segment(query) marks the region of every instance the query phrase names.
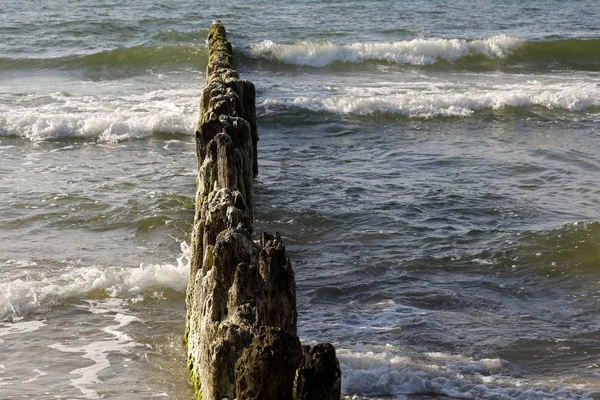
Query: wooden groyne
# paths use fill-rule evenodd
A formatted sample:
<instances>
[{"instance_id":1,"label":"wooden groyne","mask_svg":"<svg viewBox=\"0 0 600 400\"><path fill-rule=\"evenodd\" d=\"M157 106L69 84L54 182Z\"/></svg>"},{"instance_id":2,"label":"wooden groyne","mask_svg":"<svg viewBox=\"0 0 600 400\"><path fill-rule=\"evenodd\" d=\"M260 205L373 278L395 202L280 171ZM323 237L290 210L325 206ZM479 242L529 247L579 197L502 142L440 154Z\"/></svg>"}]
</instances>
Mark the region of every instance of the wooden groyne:
<instances>
[{"instance_id":1,"label":"wooden groyne","mask_svg":"<svg viewBox=\"0 0 600 400\"><path fill-rule=\"evenodd\" d=\"M211 25L208 38L209 56L205 86L200 103L200 119L196 134L198 167L195 219L192 235L191 273L187 291L186 341L189 376L200 398L207 400L238 399L271 400L319 400L340 399L341 374L333 345L319 344L313 347L301 346L297 333L296 288L293 270L280 236L264 233L258 242L253 240L253 178L258 173L257 152L257 133L255 111L255 88L251 82L240 79L238 73L232 69L233 53L223 25L218 21Z\"/></svg>"}]
</instances>

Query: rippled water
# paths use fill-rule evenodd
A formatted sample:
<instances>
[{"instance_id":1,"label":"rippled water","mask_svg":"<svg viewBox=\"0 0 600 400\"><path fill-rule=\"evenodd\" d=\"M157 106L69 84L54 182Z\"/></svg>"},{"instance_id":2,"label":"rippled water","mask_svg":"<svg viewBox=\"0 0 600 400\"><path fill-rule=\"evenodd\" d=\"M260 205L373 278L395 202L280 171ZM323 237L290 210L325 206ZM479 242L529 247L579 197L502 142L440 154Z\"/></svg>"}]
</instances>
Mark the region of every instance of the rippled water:
<instances>
[{"instance_id":1,"label":"rippled water","mask_svg":"<svg viewBox=\"0 0 600 400\"><path fill-rule=\"evenodd\" d=\"M182 343L185 313L184 294L189 271L187 246L193 216L196 167L194 133L206 59L206 31L213 17L223 20L236 51L239 72L257 86L260 173L255 184L255 229L281 232L296 270L300 337L304 342L333 341L341 361L344 395L373 399L419 397L551 399L555 398L598 398L600 390L599 243L600 34L597 5L592 1L527 3L460 2L450 6L438 1L297 2L291 3L238 2L202 5L182 0L154 6L139 2L45 2L34 7L12 2L0 6L0 357L0 398L191 398Z\"/></svg>"}]
</instances>

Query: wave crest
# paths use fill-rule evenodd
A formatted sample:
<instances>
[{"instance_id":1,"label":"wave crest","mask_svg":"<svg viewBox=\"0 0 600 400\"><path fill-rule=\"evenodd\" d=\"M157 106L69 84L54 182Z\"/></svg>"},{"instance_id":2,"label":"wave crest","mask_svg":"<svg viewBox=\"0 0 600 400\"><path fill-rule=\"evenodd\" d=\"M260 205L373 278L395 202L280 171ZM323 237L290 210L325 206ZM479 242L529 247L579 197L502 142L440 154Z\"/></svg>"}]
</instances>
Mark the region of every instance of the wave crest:
<instances>
[{"instance_id":1,"label":"wave crest","mask_svg":"<svg viewBox=\"0 0 600 400\"><path fill-rule=\"evenodd\" d=\"M103 267L98 266L78 267L69 267L56 274L49 272L41 272L39 267L34 263L25 263L15 260L8 260L6 264L19 266L11 269L15 272L0 282L0 321L12 320L17 321L33 313L46 310L54 306L65 303L70 299L83 299L94 293L112 297L134 298L150 290L163 290L168 289L183 293L186 289L189 272L190 249L186 243L182 242L181 247L182 253L177 259L177 264L157 264L145 266L141 265L137 268L115 266Z\"/></svg>"},{"instance_id":2,"label":"wave crest","mask_svg":"<svg viewBox=\"0 0 600 400\"><path fill-rule=\"evenodd\" d=\"M268 111L276 107L303 109L314 112L327 112L337 114L366 115L387 114L404 116L410 118L467 117L478 111L486 109L497 110L509 107L543 107L549 110L559 109L577 112L600 106L600 89L591 85L556 85L537 88L531 87L500 87L487 90L475 88L467 92L458 93L454 92L428 93L409 91L374 94L360 88L350 89L339 95L321 98L316 98L300 96L292 98L273 98L264 100L260 105Z\"/></svg>"},{"instance_id":3,"label":"wave crest","mask_svg":"<svg viewBox=\"0 0 600 400\"><path fill-rule=\"evenodd\" d=\"M72 114L60 113L48 115L36 116L32 113L18 113L0 118L0 136L18 136L34 141L57 139L66 137L83 138L94 138L101 142L118 142L126 140L144 138L155 132L193 134L195 123L194 117L163 116L150 113L138 114L118 112L103 114Z\"/></svg>"},{"instance_id":4,"label":"wave crest","mask_svg":"<svg viewBox=\"0 0 600 400\"><path fill-rule=\"evenodd\" d=\"M121 93L117 92L99 93L94 92L104 90L101 86L88 84L89 93L22 93L11 98L9 94L0 97L0 136L15 136L35 141L56 139L68 137L83 138L93 138L102 142L116 142L131 139L148 137L154 133L182 134L191 135L195 130L196 121L195 104L196 89L192 87L150 91L146 93Z\"/></svg>"},{"instance_id":5,"label":"wave crest","mask_svg":"<svg viewBox=\"0 0 600 400\"><path fill-rule=\"evenodd\" d=\"M372 60L383 61L401 64L418 65L430 65L442 60L453 62L469 56L483 56L490 59L499 59L506 58L525 42L518 39L502 35L485 39L468 41L463 39L421 38L406 41L386 43L357 43L341 45L330 42L303 42L291 44L277 43L267 40L252 46L249 52L251 56L291 64L318 67L323 67L336 62L350 62L355 63Z\"/></svg>"},{"instance_id":6,"label":"wave crest","mask_svg":"<svg viewBox=\"0 0 600 400\"><path fill-rule=\"evenodd\" d=\"M474 40L435 38L419 38L410 40L384 43L364 43L338 44L328 41L320 41L289 43L278 43L268 40L254 45L246 52L251 58L266 59L272 62L302 66L323 67L337 63L354 63L385 62L402 65L425 66L443 63L455 64L461 68L490 69L506 68L531 69L567 69L593 71L600 71L600 39L565 39L549 41L530 42L504 35L498 35L489 38Z\"/></svg>"},{"instance_id":7,"label":"wave crest","mask_svg":"<svg viewBox=\"0 0 600 400\"><path fill-rule=\"evenodd\" d=\"M410 394L434 394L463 399L482 399L486 398L503 399L592 399L594 393L585 393L586 388L580 387L574 389L557 387L557 379L550 381L542 379L531 381L512 376L508 362L497 358L491 359L475 359L463 356L435 352L418 354L391 346L376 346L356 345L352 350L338 346L337 353L342 373L342 392L347 395L383 397L402 396Z\"/></svg>"}]
</instances>

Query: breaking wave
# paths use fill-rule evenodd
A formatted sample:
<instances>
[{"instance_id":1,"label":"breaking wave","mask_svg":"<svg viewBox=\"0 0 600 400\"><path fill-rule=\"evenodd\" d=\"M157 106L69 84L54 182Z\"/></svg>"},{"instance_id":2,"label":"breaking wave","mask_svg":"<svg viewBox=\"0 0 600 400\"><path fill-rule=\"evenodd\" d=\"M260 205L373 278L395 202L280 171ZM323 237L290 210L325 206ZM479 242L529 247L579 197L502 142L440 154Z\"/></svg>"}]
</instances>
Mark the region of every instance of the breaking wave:
<instances>
[{"instance_id":1,"label":"breaking wave","mask_svg":"<svg viewBox=\"0 0 600 400\"><path fill-rule=\"evenodd\" d=\"M479 67L494 69L503 66L525 66L541 68L565 68L588 70L600 70L600 54L597 50L600 46L600 40L561 40L545 42L529 42L516 38L503 35L477 40L434 38L420 38L404 41L381 43L361 43L339 44L328 41L318 41L291 43L278 43L268 40L251 46L247 53L252 57L287 64L316 67L322 67L337 63L362 63L376 61L417 66L424 66L442 63L452 63L464 68Z\"/></svg>"},{"instance_id":2,"label":"breaking wave","mask_svg":"<svg viewBox=\"0 0 600 400\"><path fill-rule=\"evenodd\" d=\"M512 107L542 107L548 110L558 109L575 112L600 107L600 89L592 83L572 83L574 84L536 85L522 86L520 85L497 87L487 89L475 87L465 92L451 91L427 92L412 90L390 90L380 93L374 93L368 89L354 88L346 89L341 93L319 98L302 96L264 99L260 105L268 112L282 108L303 109L314 112L325 112L337 114L366 115L387 114L415 118L456 117L468 117L478 111L487 109L496 110Z\"/></svg>"},{"instance_id":3,"label":"breaking wave","mask_svg":"<svg viewBox=\"0 0 600 400\"><path fill-rule=\"evenodd\" d=\"M292 44L282 44L267 40L251 47L250 54L256 57L261 57L286 63L317 67L322 67L337 62L351 62L355 63L372 60L386 61L400 64L421 65L433 64L441 60L452 62L471 55L482 55L489 58L505 58L523 42L519 40L505 36L498 36L487 39L470 41L455 39L428 38L388 43L357 43L340 45L330 42L303 42Z\"/></svg>"},{"instance_id":4,"label":"breaking wave","mask_svg":"<svg viewBox=\"0 0 600 400\"><path fill-rule=\"evenodd\" d=\"M254 44L235 54L240 64L251 64L257 60L271 62L270 68L277 69L277 65L286 64L299 66L324 67L332 64L381 62L411 66L452 65L467 69L529 68L542 69L570 69L592 71L600 71L600 39L571 39L548 41L530 42L504 35L475 40L436 38L417 38L410 40L391 42L361 42L342 44L329 41L305 41L293 43L280 43L269 40ZM206 44L200 38L204 32L189 32L167 31L157 35L158 44L109 49L92 53L39 58L17 57L0 57L0 70L49 69L85 70L95 72L110 71L115 74L125 71L133 74L150 70L172 70L183 69L204 70L208 57Z\"/></svg>"},{"instance_id":5,"label":"breaking wave","mask_svg":"<svg viewBox=\"0 0 600 400\"><path fill-rule=\"evenodd\" d=\"M189 268L190 250L187 244L182 241L181 246L182 253L177 259L177 264L167 264L141 265L137 268L121 266L102 266L70 267L54 272L41 268L35 263L16 260L7 260L4 264L10 267L0 283L0 321L17 321L33 313L43 312L57 305L68 303L72 299L82 300L89 297L106 297L135 298L149 291L158 291L171 290L184 293L187 283Z\"/></svg>"},{"instance_id":6,"label":"breaking wave","mask_svg":"<svg viewBox=\"0 0 600 400\"><path fill-rule=\"evenodd\" d=\"M99 86L87 85L90 94L60 92L50 93L23 93L15 96L15 100L11 100L10 95L0 96L0 136L15 136L35 141L68 138L91 138L103 142L116 142L131 139L148 137L154 133L183 134L188 135L194 133L197 116L196 103L197 90L193 87L150 91L146 93L92 93L103 89Z\"/></svg>"},{"instance_id":7,"label":"breaking wave","mask_svg":"<svg viewBox=\"0 0 600 400\"><path fill-rule=\"evenodd\" d=\"M461 399L593 399L596 393L582 391L575 389L557 387L557 380L547 381L531 381L514 376L508 362L499 358L480 359L437 352L418 353L402 351L390 345L382 346L357 345L352 348L338 348L337 352L342 372L342 391L348 399L357 398L349 396L365 396L369 398L389 398L393 396L401 397L412 394L436 394Z\"/></svg>"}]
</instances>

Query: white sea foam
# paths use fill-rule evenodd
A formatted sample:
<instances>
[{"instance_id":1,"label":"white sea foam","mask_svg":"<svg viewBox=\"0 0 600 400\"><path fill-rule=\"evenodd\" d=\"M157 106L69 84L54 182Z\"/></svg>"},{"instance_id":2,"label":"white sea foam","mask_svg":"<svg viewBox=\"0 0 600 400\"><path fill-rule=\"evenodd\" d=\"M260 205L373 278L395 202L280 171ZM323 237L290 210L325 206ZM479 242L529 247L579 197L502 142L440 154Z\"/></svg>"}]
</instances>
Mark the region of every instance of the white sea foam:
<instances>
[{"instance_id":1,"label":"white sea foam","mask_svg":"<svg viewBox=\"0 0 600 400\"><path fill-rule=\"evenodd\" d=\"M499 35L485 39L469 41L460 39L424 38L388 43L366 43L338 44L330 42L303 42L291 44L277 43L269 40L253 45L249 51L251 56L265 58L291 64L321 67L337 62L360 62L370 60L378 60L411 65L424 65L433 64L440 60L451 62L470 55L482 55L491 59L504 58L508 56L523 43L521 40L503 35Z\"/></svg>"},{"instance_id":2,"label":"white sea foam","mask_svg":"<svg viewBox=\"0 0 600 400\"><path fill-rule=\"evenodd\" d=\"M169 289L181 292L185 292L189 271L189 263L190 251L186 243L181 243L182 254L177 260L177 264L165 264L141 265L137 268L117 266L108 266L68 267L62 270L53 272L39 268L13 270L9 270L0 283L0 320L17 320L37 311L43 311L58 304L63 304L71 299L78 299L85 298L91 291L104 291L108 296L135 299L140 295L148 291Z\"/></svg>"},{"instance_id":3,"label":"white sea foam","mask_svg":"<svg viewBox=\"0 0 600 400\"><path fill-rule=\"evenodd\" d=\"M554 384L547 384L541 381L532 382L511 376L507 369L507 362L499 359L479 359L442 353L430 353L418 354L406 349L399 349L392 346L374 346L358 345L353 348L344 348L338 345L336 349L342 372L342 392L349 396L383 397L398 396L416 393L431 393L463 399L591 399L593 395L567 389L557 389Z\"/></svg>"},{"instance_id":4,"label":"white sea foam","mask_svg":"<svg viewBox=\"0 0 600 400\"><path fill-rule=\"evenodd\" d=\"M34 369L33 372L37 374L36 376L27 380L21 382L24 384L30 383L36 381L41 377L48 375L49 374L38 369Z\"/></svg>"},{"instance_id":5,"label":"white sea foam","mask_svg":"<svg viewBox=\"0 0 600 400\"><path fill-rule=\"evenodd\" d=\"M600 87L594 83L572 83L548 84L542 85L535 83L509 85L505 84L485 87L475 86L467 89L449 86L436 90L425 90L406 88L376 92L369 88L359 87L343 88L333 95L326 97L312 97L306 96L270 98L264 100L260 105L268 110L273 106L296 107L318 112L327 112L341 114L370 115L375 114L396 114L414 118L453 117L467 117L480 110L487 109L498 110L508 107L541 106L550 110L557 109L580 111L593 107L600 107Z\"/></svg>"},{"instance_id":6,"label":"white sea foam","mask_svg":"<svg viewBox=\"0 0 600 400\"><path fill-rule=\"evenodd\" d=\"M0 323L0 337L16 334L21 334L34 332L40 329L46 325L44 321L18 321L20 322L8 323Z\"/></svg>"},{"instance_id":7,"label":"white sea foam","mask_svg":"<svg viewBox=\"0 0 600 400\"><path fill-rule=\"evenodd\" d=\"M299 335L305 337L318 337L325 331L334 329L337 335L348 337L354 337L367 334L374 334L393 331L401 328L403 321L408 320L414 321L417 319L426 318L428 312L418 308L400 304L396 304L393 300L388 300L369 305L365 304L355 304L351 303L348 310L342 315L332 314L327 311L317 313L311 312L310 322L299 324ZM304 318L304 314L300 314L300 320Z\"/></svg>"},{"instance_id":8,"label":"white sea foam","mask_svg":"<svg viewBox=\"0 0 600 400\"><path fill-rule=\"evenodd\" d=\"M477 358L437 351L426 351L421 347L365 344L349 345L338 342L335 346L342 373L342 392L346 399L399 398L412 394L435 394L463 399L585 399L592 398L590 392L598 387L593 383L587 386L572 382L572 377L563 377L564 381L549 377L522 378L508 362L499 358ZM318 315L311 314L311 324L299 324L301 336L315 338L335 330L336 337L367 337L395 329L401 330L406 323L418 324L431 318L429 312L395 303L392 299L370 304L349 304L343 316L333 316L328 311ZM305 344L314 345L313 341L304 341ZM566 383L561 388L561 381Z\"/></svg>"},{"instance_id":9,"label":"white sea foam","mask_svg":"<svg viewBox=\"0 0 600 400\"><path fill-rule=\"evenodd\" d=\"M7 370L6 366L4 364L0 364L0 386L5 386L10 384L9 382L5 382L5 380L10 380L10 378L8 378L8 379L1 376L2 375L6 374ZM0 345L2 344L0 341Z\"/></svg>"},{"instance_id":10,"label":"white sea foam","mask_svg":"<svg viewBox=\"0 0 600 400\"><path fill-rule=\"evenodd\" d=\"M0 119L4 135L14 135L24 137L34 141L44 140L65 137L94 137L101 141L113 142L149 136L154 132L177 133L184 133L188 134L193 130L194 118L170 115L159 115L151 113L134 113L120 112L98 113L80 113L76 114L60 113L54 113L38 115L33 111L14 112Z\"/></svg>"},{"instance_id":11,"label":"white sea foam","mask_svg":"<svg viewBox=\"0 0 600 400\"><path fill-rule=\"evenodd\" d=\"M55 343L47 347L63 352L70 353L82 353L82 357L94 361L91 366L75 369L69 373L73 375L80 375L80 377L71 380L71 385L80 390L86 399L95 399L102 398L94 388L90 387L102 383L98 376L99 372L111 366L108 356L112 353L128 354L131 348L138 345L130 336L119 330L134 322L142 321L138 318L133 316L120 313L116 313L113 318L118 324L104 328L103 331L114 337L106 340L93 342L86 345L73 347L65 345L61 343Z\"/></svg>"},{"instance_id":12,"label":"white sea foam","mask_svg":"<svg viewBox=\"0 0 600 400\"><path fill-rule=\"evenodd\" d=\"M36 141L68 137L79 137L96 138L100 141L113 142L148 136L155 132L189 134L194 133L197 113L197 88L189 89L157 90L142 94L114 92L99 93L92 95L65 92L20 94L11 98L15 94L5 94L0 97L0 136L17 136ZM90 88L90 91L99 91L99 88Z\"/></svg>"}]
</instances>

